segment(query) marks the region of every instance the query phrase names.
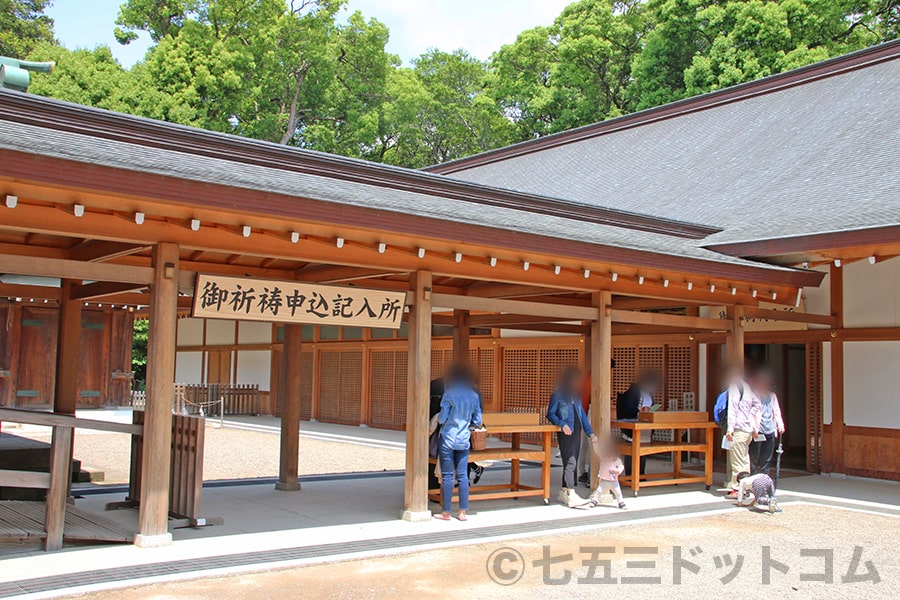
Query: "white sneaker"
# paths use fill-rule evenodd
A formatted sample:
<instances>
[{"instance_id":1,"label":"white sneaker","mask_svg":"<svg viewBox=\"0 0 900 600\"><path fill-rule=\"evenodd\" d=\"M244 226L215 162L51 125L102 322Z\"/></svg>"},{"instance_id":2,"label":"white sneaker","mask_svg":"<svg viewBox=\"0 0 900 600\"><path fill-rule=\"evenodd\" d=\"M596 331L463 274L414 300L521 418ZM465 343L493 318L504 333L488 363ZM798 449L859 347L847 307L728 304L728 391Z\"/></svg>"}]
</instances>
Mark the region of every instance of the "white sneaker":
<instances>
[{"instance_id":1,"label":"white sneaker","mask_svg":"<svg viewBox=\"0 0 900 600\"><path fill-rule=\"evenodd\" d=\"M568 490L568 495L566 505L570 508L576 508L584 506L588 502L583 498L581 498L574 489Z\"/></svg>"},{"instance_id":2,"label":"white sneaker","mask_svg":"<svg viewBox=\"0 0 900 600\"><path fill-rule=\"evenodd\" d=\"M558 495L558 501L560 504L567 505L568 503L568 488L561 488Z\"/></svg>"}]
</instances>

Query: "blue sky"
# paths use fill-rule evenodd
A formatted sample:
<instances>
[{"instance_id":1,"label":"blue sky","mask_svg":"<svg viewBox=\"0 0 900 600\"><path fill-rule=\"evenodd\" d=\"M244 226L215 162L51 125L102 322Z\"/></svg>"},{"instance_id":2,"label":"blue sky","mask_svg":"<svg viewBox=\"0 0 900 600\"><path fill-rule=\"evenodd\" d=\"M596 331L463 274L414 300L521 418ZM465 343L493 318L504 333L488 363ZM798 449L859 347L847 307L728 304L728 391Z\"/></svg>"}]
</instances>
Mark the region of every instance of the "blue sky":
<instances>
[{"instance_id":1,"label":"blue sky","mask_svg":"<svg viewBox=\"0 0 900 600\"><path fill-rule=\"evenodd\" d=\"M538 25L548 25L571 0L350 0L347 14L358 9L367 17L375 17L389 27L391 35L387 50L398 55L406 62L433 46L447 51L463 47L480 59L486 59L503 44L512 42L520 31ZM113 35L114 23L122 0L55 0L48 14L54 18L57 38L69 49L107 44L123 65L130 66L142 58L151 42L146 34L128 46L119 46Z\"/></svg>"}]
</instances>

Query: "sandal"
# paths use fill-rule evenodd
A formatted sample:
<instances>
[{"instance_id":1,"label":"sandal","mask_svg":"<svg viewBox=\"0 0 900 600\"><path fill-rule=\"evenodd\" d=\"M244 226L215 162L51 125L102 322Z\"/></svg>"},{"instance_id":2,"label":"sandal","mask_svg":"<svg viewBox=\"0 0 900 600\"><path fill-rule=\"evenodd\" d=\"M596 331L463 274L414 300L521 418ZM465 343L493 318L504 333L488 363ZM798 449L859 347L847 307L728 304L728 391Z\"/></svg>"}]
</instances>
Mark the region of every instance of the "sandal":
<instances>
[{"instance_id":1,"label":"sandal","mask_svg":"<svg viewBox=\"0 0 900 600\"><path fill-rule=\"evenodd\" d=\"M440 514L435 514L432 516L436 519L447 521L451 520L451 518L450 513L438 513Z\"/></svg>"},{"instance_id":2,"label":"sandal","mask_svg":"<svg viewBox=\"0 0 900 600\"><path fill-rule=\"evenodd\" d=\"M460 511L457 516L458 521L467 521L467 515L465 511ZM449 515L448 518L449 520Z\"/></svg>"}]
</instances>

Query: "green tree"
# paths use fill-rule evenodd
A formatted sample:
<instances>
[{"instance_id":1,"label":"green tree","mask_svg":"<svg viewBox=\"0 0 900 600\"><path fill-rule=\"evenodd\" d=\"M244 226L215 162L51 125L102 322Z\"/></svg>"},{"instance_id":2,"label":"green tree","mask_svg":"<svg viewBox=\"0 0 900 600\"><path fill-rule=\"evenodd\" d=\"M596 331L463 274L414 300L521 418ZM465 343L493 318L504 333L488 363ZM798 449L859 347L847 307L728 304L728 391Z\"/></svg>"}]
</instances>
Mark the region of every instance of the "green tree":
<instances>
[{"instance_id":1,"label":"green tree","mask_svg":"<svg viewBox=\"0 0 900 600\"><path fill-rule=\"evenodd\" d=\"M634 62L632 72L634 83L628 95L635 109L641 109L693 95L752 80L842 54L897 37L900 5L897 0L649 0L647 7L652 26L643 50Z\"/></svg>"},{"instance_id":2,"label":"green tree","mask_svg":"<svg viewBox=\"0 0 900 600\"><path fill-rule=\"evenodd\" d=\"M115 60L108 46L99 46L93 50L81 49L70 51L63 47L44 42L33 49L28 58L37 61L55 61L57 66L51 73L32 78L32 83L29 89L31 93L120 112L153 116L151 107L164 100L151 84L142 79L140 71L128 72Z\"/></svg>"},{"instance_id":3,"label":"green tree","mask_svg":"<svg viewBox=\"0 0 900 600\"><path fill-rule=\"evenodd\" d=\"M51 0L0 0L0 55L23 59L41 42L56 44L53 31L53 20L43 13L51 4Z\"/></svg>"},{"instance_id":4,"label":"green tree","mask_svg":"<svg viewBox=\"0 0 900 600\"><path fill-rule=\"evenodd\" d=\"M492 59L493 73L491 91L517 125L519 139L526 139L602 120L628 111L626 92L630 82L631 62L640 51L647 25L641 1L581 0L566 7L551 27L540 27L521 33L513 44L501 48Z\"/></svg>"},{"instance_id":5,"label":"green tree","mask_svg":"<svg viewBox=\"0 0 900 600\"><path fill-rule=\"evenodd\" d=\"M137 390L141 390L145 389L146 381L146 375L147 357L149 334L149 320L145 319L135 319L133 327L132 355L133 389Z\"/></svg>"}]
</instances>

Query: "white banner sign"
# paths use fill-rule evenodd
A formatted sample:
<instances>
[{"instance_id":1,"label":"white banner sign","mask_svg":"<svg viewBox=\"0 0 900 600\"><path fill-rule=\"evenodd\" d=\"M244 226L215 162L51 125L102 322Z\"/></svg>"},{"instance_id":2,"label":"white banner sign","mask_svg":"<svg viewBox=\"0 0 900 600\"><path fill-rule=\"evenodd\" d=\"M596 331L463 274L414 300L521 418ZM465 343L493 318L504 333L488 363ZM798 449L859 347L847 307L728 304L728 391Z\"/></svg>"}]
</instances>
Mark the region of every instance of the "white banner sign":
<instances>
[{"instance_id":1,"label":"white banner sign","mask_svg":"<svg viewBox=\"0 0 900 600\"><path fill-rule=\"evenodd\" d=\"M402 322L406 293L324 285L313 283L244 278L216 275L198 274L195 288L192 315L195 317L364 327L398 329Z\"/></svg>"}]
</instances>

